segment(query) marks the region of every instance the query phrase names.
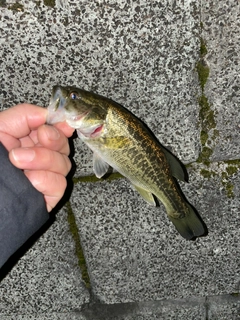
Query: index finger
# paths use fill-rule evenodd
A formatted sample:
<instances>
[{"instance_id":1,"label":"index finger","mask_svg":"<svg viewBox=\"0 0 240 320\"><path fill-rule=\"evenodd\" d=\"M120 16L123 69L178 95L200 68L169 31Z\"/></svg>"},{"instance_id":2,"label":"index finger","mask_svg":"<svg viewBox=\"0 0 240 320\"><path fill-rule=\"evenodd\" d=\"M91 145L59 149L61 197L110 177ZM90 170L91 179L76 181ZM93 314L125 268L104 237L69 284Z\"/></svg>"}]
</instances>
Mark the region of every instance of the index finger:
<instances>
[{"instance_id":1,"label":"index finger","mask_svg":"<svg viewBox=\"0 0 240 320\"><path fill-rule=\"evenodd\" d=\"M44 125L40 126L37 131L38 143L39 141L40 145L52 150L57 151L64 154L69 155L70 151L67 137L65 135L62 131L53 126L44 124L46 125Z\"/></svg>"},{"instance_id":2,"label":"index finger","mask_svg":"<svg viewBox=\"0 0 240 320\"><path fill-rule=\"evenodd\" d=\"M72 135L75 130L75 129L71 127L65 122L59 122L61 123L57 123L52 126L54 126L58 129L62 131L66 137L68 137L72 136Z\"/></svg>"}]
</instances>

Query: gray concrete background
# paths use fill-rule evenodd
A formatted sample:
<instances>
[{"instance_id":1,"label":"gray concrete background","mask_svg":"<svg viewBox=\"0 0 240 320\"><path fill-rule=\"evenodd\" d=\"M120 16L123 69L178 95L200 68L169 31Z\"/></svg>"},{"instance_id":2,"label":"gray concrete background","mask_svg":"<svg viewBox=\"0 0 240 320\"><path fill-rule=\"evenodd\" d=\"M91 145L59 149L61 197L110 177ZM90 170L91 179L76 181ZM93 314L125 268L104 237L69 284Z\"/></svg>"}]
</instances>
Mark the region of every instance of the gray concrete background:
<instances>
[{"instance_id":1,"label":"gray concrete background","mask_svg":"<svg viewBox=\"0 0 240 320\"><path fill-rule=\"evenodd\" d=\"M107 96L127 107L144 121L162 142L188 166L190 182L181 186L189 201L195 205L208 227L209 233L207 237L188 242L180 237L168 220L163 207L153 208L146 204L124 179L89 182L88 176L92 175L91 153L78 139L74 139L76 168L75 183L69 204L60 210L51 226L33 243L28 245L27 250L16 263L5 267L0 284L0 319L107 319L141 320L154 319L240 319L240 304L239 291L240 283L239 208L239 190L240 186L239 161L229 162L230 159L239 160L239 57L240 53L239 18L240 6L239 1L131 1L22 1L0 1L0 73L1 77L0 102L2 110L17 103L26 101L47 107L53 84L72 84ZM75 248L77 230L80 237L90 279L91 289L86 288L82 279ZM205 86L201 88L197 70L198 61L210 72ZM68 216L73 213L75 217L75 230L70 226ZM201 96L207 101L204 108L199 102ZM204 48L200 53L200 43L205 43ZM203 131L207 131L207 139L203 139Z\"/></svg>"}]
</instances>

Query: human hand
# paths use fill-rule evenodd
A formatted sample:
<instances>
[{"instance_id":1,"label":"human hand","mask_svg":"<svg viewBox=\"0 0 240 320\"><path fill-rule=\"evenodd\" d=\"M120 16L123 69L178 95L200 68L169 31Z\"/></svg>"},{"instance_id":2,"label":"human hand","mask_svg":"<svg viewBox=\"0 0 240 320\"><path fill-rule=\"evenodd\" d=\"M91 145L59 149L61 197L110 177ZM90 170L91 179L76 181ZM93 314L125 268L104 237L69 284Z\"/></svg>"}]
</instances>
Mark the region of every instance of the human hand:
<instances>
[{"instance_id":1,"label":"human hand","mask_svg":"<svg viewBox=\"0 0 240 320\"><path fill-rule=\"evenodd\" d=\"M60 123L53 126L45 125L48 110L31 104L20 104L16 106L1 112L0 113L0 141L9 152L10 161L17 167L23 170L25 174L35 188L43 194L46 202L47 210L51 211L53 207L57 204L62 197L66 188L66 177L71 167L71 163L68 157L70 151L67 137L71 136L74 130L65 123Z\"/></svg>"}]
</instances>

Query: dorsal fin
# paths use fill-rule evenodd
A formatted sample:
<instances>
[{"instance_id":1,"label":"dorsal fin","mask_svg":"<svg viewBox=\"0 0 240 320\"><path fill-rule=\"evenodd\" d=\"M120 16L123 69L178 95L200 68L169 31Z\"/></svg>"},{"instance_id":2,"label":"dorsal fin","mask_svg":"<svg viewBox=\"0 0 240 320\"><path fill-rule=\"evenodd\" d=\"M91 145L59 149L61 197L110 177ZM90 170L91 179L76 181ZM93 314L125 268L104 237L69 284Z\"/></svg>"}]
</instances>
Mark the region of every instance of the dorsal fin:
<instances>
[{"instance_id":1,"label":"dorsal fin","mask_svg":"<svg viewBox=\"0 0 240 320\"><path fill-rule=\"evenodd\" d=\"M172 175L173 176L181 181L188 181L188 177L186 169L184 167L179 160L166 149L167 148L162 147L162 151L163 151L166 157L168 163L170 167Z\"/></svg>"}]
</instances>

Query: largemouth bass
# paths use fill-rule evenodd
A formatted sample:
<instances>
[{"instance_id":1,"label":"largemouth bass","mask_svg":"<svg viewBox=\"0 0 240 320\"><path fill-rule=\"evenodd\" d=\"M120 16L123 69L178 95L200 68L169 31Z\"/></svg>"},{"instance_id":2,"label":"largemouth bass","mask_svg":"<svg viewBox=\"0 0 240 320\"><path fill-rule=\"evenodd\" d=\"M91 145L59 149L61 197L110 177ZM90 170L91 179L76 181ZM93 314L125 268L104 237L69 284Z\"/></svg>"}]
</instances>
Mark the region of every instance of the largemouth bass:
<instances>
[{"instance_id":1,"label":"largemouth bass","mask_svg":"<svg viewBox=\"0 0 240 320\"><path fill-rule=\"evenodd\" d=\"M124 107L111 100L99 95L73 87L68 87L54 86L48 110L48 116L47 123L52 124L58 122L66 121L71 127L76 129L79 137L90 147L93 152L93 171L98 178L103 177L107 172L110 166L115 169L130 181L135 188L146 201L152 205L156 205L155 197L161 201L164 205L169 218L173 223L180 234L187 239L192 239L205 234L206 230L205 225L194 209L185 199L180 190L175 178L183 180L185 175L183 168L175 157L164 148L160 144L149 130L140 120Z\"/></svg>"}]
</instances>

